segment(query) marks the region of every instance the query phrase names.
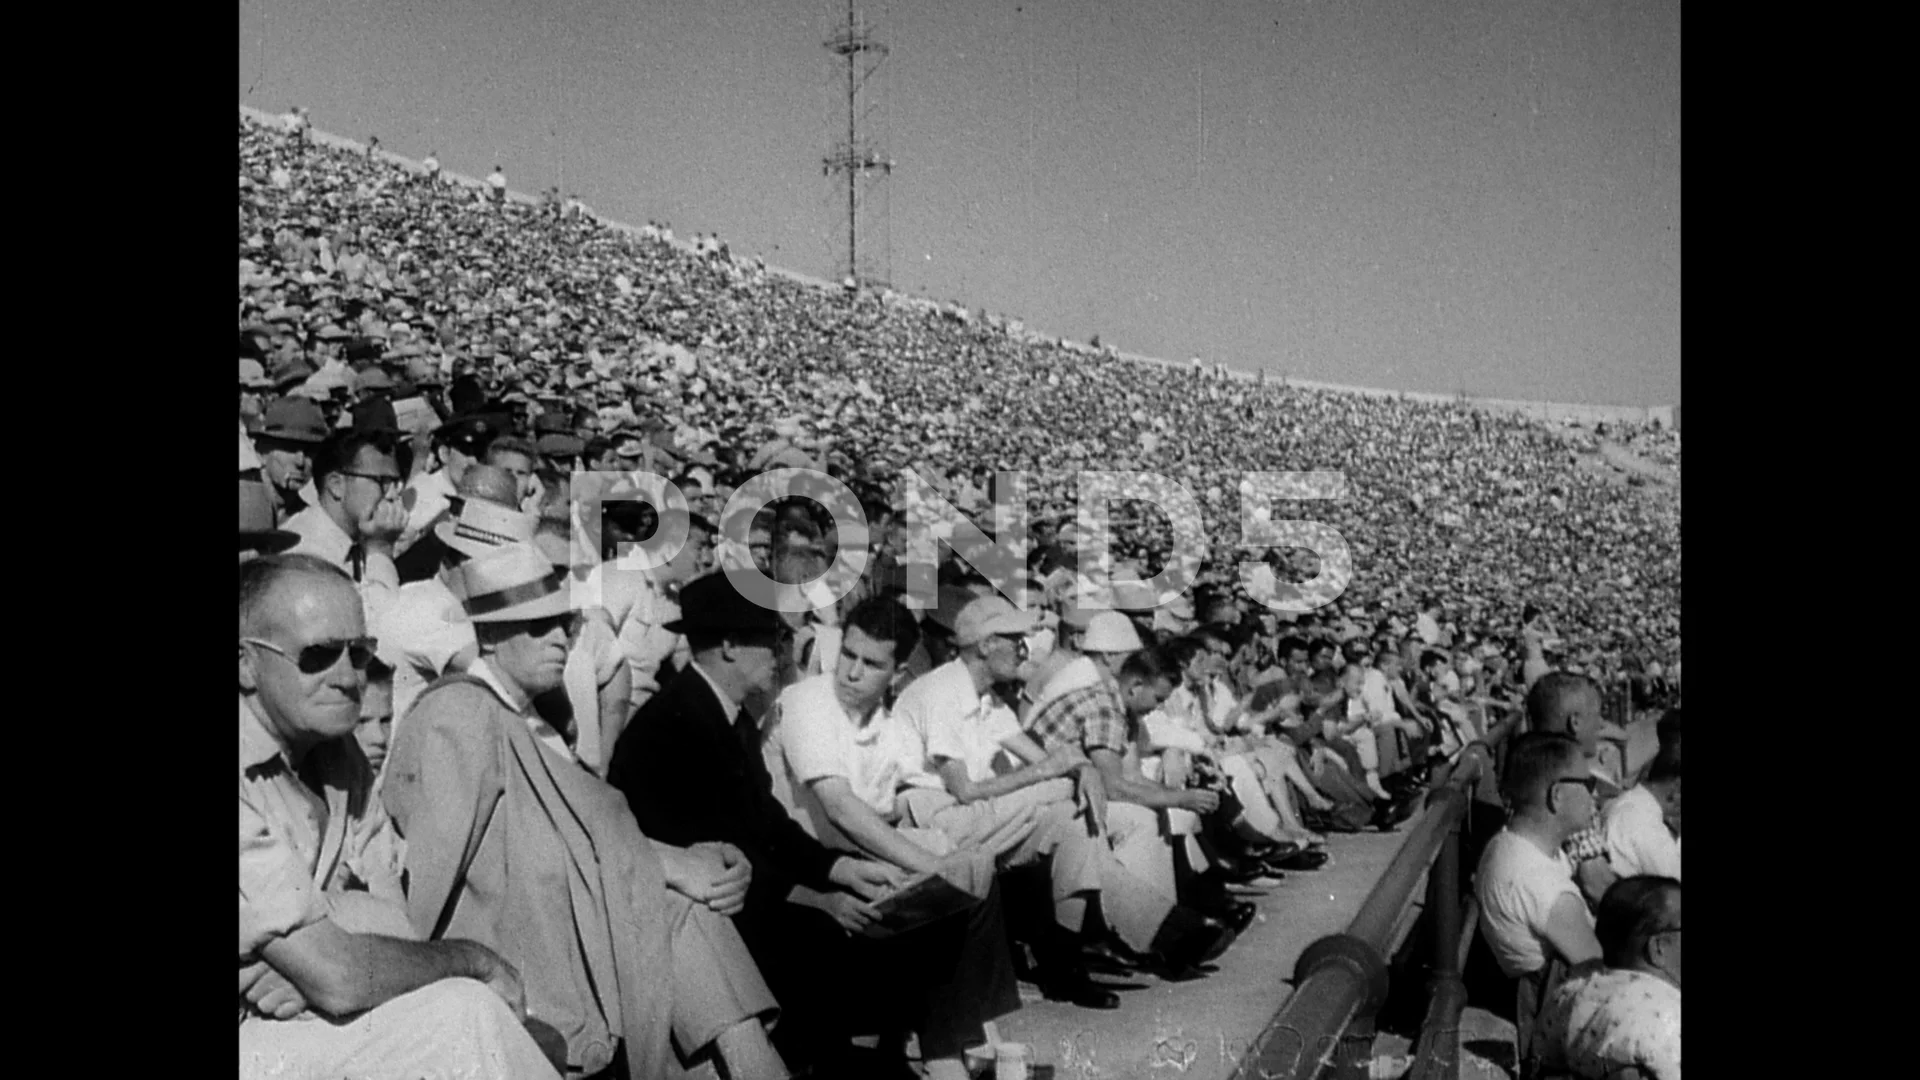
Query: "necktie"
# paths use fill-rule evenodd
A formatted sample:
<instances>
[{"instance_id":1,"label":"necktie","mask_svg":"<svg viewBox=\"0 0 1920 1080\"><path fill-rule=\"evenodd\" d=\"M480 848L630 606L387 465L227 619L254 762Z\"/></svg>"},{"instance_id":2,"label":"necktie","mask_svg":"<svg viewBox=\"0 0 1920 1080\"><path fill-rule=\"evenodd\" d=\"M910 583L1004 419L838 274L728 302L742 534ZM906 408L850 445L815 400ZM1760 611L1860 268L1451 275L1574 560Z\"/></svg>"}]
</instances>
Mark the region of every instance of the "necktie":
<instances>
[{"instance_id":1,"label":"necktie","mask_svg":"<svg viewBox=\"0 0 1920 1080\"><path fill-rule=\"evenodd\" d=\"M356 583L362 582L366 557L364 547L356 542L350 546L347 556L351 576Z\"/></svg>"}]
</instances>

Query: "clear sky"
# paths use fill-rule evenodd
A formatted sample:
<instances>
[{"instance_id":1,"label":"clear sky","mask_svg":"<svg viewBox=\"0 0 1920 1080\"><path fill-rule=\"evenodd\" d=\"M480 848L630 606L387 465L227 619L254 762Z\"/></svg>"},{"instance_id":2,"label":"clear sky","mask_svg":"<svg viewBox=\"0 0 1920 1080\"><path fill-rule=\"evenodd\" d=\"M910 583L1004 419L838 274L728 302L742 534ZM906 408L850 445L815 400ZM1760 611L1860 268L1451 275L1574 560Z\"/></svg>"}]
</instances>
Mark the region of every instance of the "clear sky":
<instances>
[{"instance_id":1,"label":"clear sky","mask_svg":"<svg viewBox=\"0 0 1920 1080\"><path fill-rule=\"evenodd\" d=\"M1390 388L1572 402L1644 405L1678 402L1680 373L1680 19L1678 2L1571 0L890 0L864 6L886 44L892 281L897 289L1023 318L1032 329L1176 360L1200 357L1310 379ZM319 128L418 158L434 149L447 169L483 177L497 162L517 191L563 184L606 217L669 222L680 236L717 231L736 252L823 278L833 273L832 196L821 169L836 106L823 41L844 0L240 0L239 101L275 113L304 104Z\"/></svg>"}]
</instances>

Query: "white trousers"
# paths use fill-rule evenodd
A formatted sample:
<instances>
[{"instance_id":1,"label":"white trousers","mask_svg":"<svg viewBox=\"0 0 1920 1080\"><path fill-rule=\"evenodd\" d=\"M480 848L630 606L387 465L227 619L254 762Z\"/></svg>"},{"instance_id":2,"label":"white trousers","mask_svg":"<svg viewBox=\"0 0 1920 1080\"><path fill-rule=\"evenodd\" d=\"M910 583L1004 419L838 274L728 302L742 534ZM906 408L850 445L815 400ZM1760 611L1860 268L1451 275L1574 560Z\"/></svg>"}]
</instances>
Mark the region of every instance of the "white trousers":
<instances>
[{"instance_id":1,"label":"white trousers","mask_svg":"<svg viewBox=\"0 0 1920 1080\"><path fill-rule=\"evenodd\" d=\"M559 1080L556 1072L502 999L480 981L456 977L439 981L395 998L348 1021L339 1023L318 1016L284 1021L252 1017L239 1025L241 1080L469 1080Z\"/></svg>"}]
</instances>

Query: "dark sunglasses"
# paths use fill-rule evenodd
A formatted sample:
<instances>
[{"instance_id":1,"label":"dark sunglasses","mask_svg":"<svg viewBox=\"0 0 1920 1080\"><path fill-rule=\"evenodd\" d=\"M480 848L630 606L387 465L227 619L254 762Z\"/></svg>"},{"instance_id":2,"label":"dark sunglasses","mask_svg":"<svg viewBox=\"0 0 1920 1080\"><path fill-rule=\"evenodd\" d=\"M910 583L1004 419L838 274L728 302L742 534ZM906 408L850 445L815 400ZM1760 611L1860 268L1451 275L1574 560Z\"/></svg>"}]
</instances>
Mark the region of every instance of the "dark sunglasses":
<instances>
[{"instance_id":1,"label":"dark sunglasses","mask_svg":"<svg viewBox=\"0 0 1920 1080\"><path fill-rule=\"evenodd\" d=\"M369 637L319 642L303 647L296 655L271 642L255 638L242 638L242 643L258 646L289 660L303 674L311 676L329 671L337 664L344 652L355 670L364 671L370 664L375 654L376 639Z\"/></svg>"},{"instance_id":2,"label":"dark sunglasses","mask_svg":"<svg viewBox=\"0 0 1920 1080\"><path fill-rule=\"evenodd\" d=\"M557 629L565 629L569 637L577 636L584 625L584 615L578 612L566 613L529 621L525 624L527 633L536 638L545 637Z\"/></svg>"}]
</instances>

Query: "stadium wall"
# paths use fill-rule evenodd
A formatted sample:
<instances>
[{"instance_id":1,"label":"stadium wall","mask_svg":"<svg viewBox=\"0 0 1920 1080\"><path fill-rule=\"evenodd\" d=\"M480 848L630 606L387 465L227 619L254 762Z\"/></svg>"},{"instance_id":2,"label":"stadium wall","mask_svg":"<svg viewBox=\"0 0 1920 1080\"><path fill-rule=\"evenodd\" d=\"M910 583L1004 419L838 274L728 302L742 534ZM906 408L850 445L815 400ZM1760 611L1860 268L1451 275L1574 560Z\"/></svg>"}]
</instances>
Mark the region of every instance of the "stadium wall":
<instances>
[{"instance_id":1,"label":"stadium wall","mask_svg":"<svg viewBox=\"0 0 1920 1080\"><path fill-rule=\"evenodd\" d=\"M1467 404L1492 410L1518 412L1546 422L1606 422L1652 423L1679 430L1679 405L1629 406L1539 402L1354 386L1268 375L1267 382L1293 387L1437 403ZM1086 344L1029 332L1020 320L988 315L982 310L980 319L1026 341L1055 345L1088 355L1104 352L1124 360L1189 371L1195 370L1192 364L1106 349L1097 350ZM767 264L766 272L832 293L842 290L838 284ZM1252 383L1259 382L1261 372L1219 364L1206 364L1197 370L1225 378ZM309 132L315 143L365 154L366 144L320 131L309 123ZM284 127L286 118L241 104L240 115L265 126ZM952 305L889 291L889 299L899 304L946 309ZM373 156L416 173L425 173L420 162L380 150ZM446 180L483 191L484 181L442 168L441 175ZM606 227L637 237L644 235L643 229L595 215L595 219ZM507 198L525 205L539 205L540 198L509 190ZM679 249L693 254L693 243L677 236L668 243ZM963 307L957 312L970 322L974 315Z\"/></svg>"}]
</instances>

